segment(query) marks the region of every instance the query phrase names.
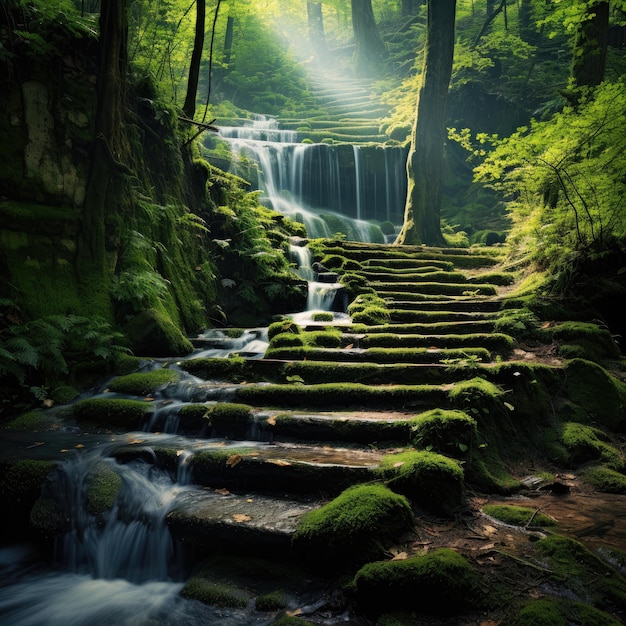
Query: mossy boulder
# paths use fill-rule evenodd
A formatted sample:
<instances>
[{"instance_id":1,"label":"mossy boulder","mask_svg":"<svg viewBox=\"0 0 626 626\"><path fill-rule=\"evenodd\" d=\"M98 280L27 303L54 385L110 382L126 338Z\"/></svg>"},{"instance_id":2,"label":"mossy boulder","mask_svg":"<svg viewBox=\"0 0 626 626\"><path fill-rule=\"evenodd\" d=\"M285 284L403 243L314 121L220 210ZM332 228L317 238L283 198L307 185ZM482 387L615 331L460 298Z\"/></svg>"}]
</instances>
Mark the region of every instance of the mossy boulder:
<instances>
[{"instance_id":1,"label":"mossy boulder","mask_svg":"<svg viewBox=\"0 0 626 626\"><path fill-rule=\"evenodd\" d=\"M507 624L511 626L617 626L621 623L605 612L583 603L557 598L542 598L528 602Z\"/></svg>"},{"instance_id":2,"label":"mossy boulder","mask_svg":"<svg viewBox=\"0 0 626 626\"><path fill-rule=\"evenodd\" d=\"M476 421L461 410L452 410L434 409L417 416L411 420L411 441L416 447L426 449L456 457L465 457L477 440Z\"/></svg>"},{"instance_id":3,"label":"mossy boulder","mask_svg":"<svg viewBox=\"0 0 626 626\"><path fill-rule=\"evenodd\" d=\"M179 373L174 370L168 369L159 369L147 372L137 372L118 377L110 381L108 387L110 391L131 395L140 396L144 396L153 395L158 388L166 385L169 383L177 381L180 377Z\"/></svg>"},{"instance_id":4,"label":"mossy boulder","mask_svg":"<svg viewBox=\"0 0 626 626\"><path fill-rule=\"evenodd\" d=\"M155 309L149 309L140 313L127 324L124 331L129 340L131 348L134 354L146 357L159 357L182 356L189 354L194 350L191 343L167 315Z\"/></svg>"},{"instance_id":5,"label":"mossy boulder","mask_svg":"<svg viewBox=\"0 0 626 626\"><path fill-rule=\"evenodd\" d=\"M616 470L621 470L624 466L624 459L619 449L609 444L605 434L599 429L587 425L574 422L567 422L560 427L560 440L567 453L567 461L571 467L593 461L601 461Z\"/></svg>"},{"instance_id":6,"label":"mossy boulder","mask_svg":"<svg viewBox=\"0 0 626 626\"><path fill-rule=\"evenodd\" d=\"M295 334L299 334L301 331L300 327L291 319L284 319L270 324L267 331L268 337L270 341L277 335L285 333Z\"/></svg>"},{"instance_id":7,"label":"mossy boulder","mask_svg":"<svg viewBox=\"0 0 626 626\"><path fill-rule=\"evenodd\" d=\"M284 592L280 590L278 590L259 596L255 600L255 606L258 611L268 612L280 610L286 608L288 600Z\"/></svg>"},{"instance_id":8,"label":"mossy boulder","mask_svg":"<svg viewBox=\"0 0 626 626\"><path fill-rule=\"evenodd\" d=\"M112 509L121 490L122 486L122 477L108 464L102 461L95 464L90 470L87 476L87 480L86 503L88 512L96 516L102 516Z\"/></svg>"},{"instance_id":9,"label":"mossy boulder","mask_svg":"<svg viewBox=\"0 0 626 626\"><path fill-rule=\"evenodd\" d=\"M214 582L200 576L194 576L187 581L181 591L181 596L188 599L196 600L209 605L226 608L245 608L250 600L249 595L243 590L221 583Z\"/></svg>"},{"instance_id":10,"label":"mossy boulder","mask_svg":"<svg viewBox=\"0 0 626 626\"><path fill-rule=\"evenodd\" d=\"M99 398L78 401L74 407L74 416L78 423L85 423L107 428L121 428L129 430L139 429L142 421L152 412L153 407L150 403L134 400Z\"/></svg>"},{"instance_id":11,"label":"mossy boulder","mask_svg":"<svg viewBox=\"0 0 626 626\"><path fill-rule=\"evenodd\" d=\"M604 493L626 494L626 475L612 468L602 465L587 468L582 474L585 480L591 484L597 490Z\"/></svg>"},{"instance_id":12,"label":"mossy boulder","mask_svg":"<svg viewBox=\"0 0 626 626\"><path fill-rule=\"evenodd\" d=\"M378 470L379 475L393 491L400 493L427 509L436 513L444 515L449 515L456 509L463 504L465 492L464 483L464 472L459 462L443 455L428 451L409 451L398 454L389 455L384 458Z\"/></svg>"},{"instance_id":13,"label":"mossy boulder","mask_svg":"<svg viewBox=\"0 0 626 626\"><path fill-rule=\"evenodd\" d=\"M567 363L564 393L577 407L575 415L568 418L582 422L593 421L614 431L624 432L626 428L626 384L612 376L598 364L582 359L575 359Z\"/></svg>"},{"instance_id":14,"label":"mossy boulder","mask_svg":"<svg viewBox=\"0 0 626 626\"><path fill-rule=\"evenodd\" d=\"M421 613L431 613L448 616L464 609L477 597L477 576L466 559L456 552L448 548L442 548L432 552L402 560L368 563L357 572L352 583L357 605L365 614L379 614L390 610L409 609Z\"/></svg>"},{"instance_id":15,"label":"mossy boulder","mask_svg":"<svg viewBox=\"0 0 626 626\"><path fill-rule=\"evenodd\" d=\"M410 506L406 498L393 492L381 484L370 484L351 487L327 504L306 514L301 520L294 535L293 541L295 552L307 561L317 566L347 568L353 565L360 565L368 561L381 558L387 549L399 540L402 535L412 529L414 521Z\"/></svg>"}]
</instances>

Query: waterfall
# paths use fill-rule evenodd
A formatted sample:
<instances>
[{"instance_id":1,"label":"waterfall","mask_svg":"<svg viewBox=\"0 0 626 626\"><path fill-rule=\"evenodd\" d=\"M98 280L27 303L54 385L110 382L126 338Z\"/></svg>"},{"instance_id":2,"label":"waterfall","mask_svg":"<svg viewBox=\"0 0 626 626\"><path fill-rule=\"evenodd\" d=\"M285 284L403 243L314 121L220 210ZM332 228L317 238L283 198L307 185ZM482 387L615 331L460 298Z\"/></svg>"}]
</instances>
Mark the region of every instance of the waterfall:
<instances>
[{"instance_id":1,"label":"waterfall","mask_svg":"<svg viewBox=\"0 0 626 626\"><path fill-rule=\"evenodd\" d=\"M229 143L234 157L230 170L247 179L263 193L261 200L276 210L305 225L309 237L331 237L336 232L343 232L350 240L371 241L384 241L382 233L372 222L392 221L397 224L402 223L406 190L406 150L400 147L378 146L358 146L349 144L297 143L297 131L279 129L277 119L257 115L244 126L219 128L221 137ZM248 170L250 161L256 164L256 172Z\"/></svg>"}]
</instances>

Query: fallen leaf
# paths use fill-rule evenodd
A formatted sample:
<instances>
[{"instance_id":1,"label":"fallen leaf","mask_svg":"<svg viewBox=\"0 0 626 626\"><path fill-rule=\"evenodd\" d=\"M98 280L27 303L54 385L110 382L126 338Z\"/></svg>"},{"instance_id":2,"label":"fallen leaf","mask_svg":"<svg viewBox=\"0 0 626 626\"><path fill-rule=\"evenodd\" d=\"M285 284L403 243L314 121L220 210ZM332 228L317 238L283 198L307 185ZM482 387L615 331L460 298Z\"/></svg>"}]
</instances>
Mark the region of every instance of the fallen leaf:
<instances>
[{"instance_id":1,"label":"fallen leaf","mask_svg":"<svg viewBox=\"0 0 626 626\"><path fill-rule=\"evenodd\" d=\"M47 399L43 401L42 405L46 408L50 408L54 405L54 401L50 399Z\"/></svg>"},{"instance_id":2,"label":"fallen leaf","mask_svg":"<svg viewBox=\"0 0 626 626\"><path fill-rule=\"evenodd\" d=\"M302 614L302 610L299 608L292 611L287 611L286 614L291 617L295 617L300 615Z\"/></svg>"},{"instance_id":3,"label":"fallen leaf","mask_svg":"<svg viewBox=\"0 0 626 626\"><path fill-rule=\"evenodd\" d=\"M249 498L246 500L246 502L251 503L253 502L253 499Z\"/></svg>"},{"instance_id":4,"label":"fallen leaf","mask_svg":"<svg viewBox=\"0 0 626 626\"><path fill-rule=\"evenodd\" d=\"M395 554L391 560L394 561L400 560L404 560L408 558L408 554L405 552L399 552Z\"/></svg>"},{"instance_id":5,"label":"fallen leaf","mask_svg":"<svg viewBox=\"0 0 626 626\"><path fill-rule=\"evenodd\" d=\"M400 461L393 464L394 469L395 468L400 467L406 462L402 461Z\"/></svg>"},{"instance_id":6,"label":"fallen leaf","mask_svg":"<svg viewBox=\"0 0 626 626\"><path fill-rule=\"evenodd\" d=\"M232 468L234 467L241 462L242 458L242 456L238 454L234 454L229 457L226 462L226 465Z\"/></svg>"},{"instance_id":7,"label":"fallen leaf","mask_svg":"<svg viewBox=\"0 0 626 626\"><path fill-rule=\"evenodd\" d=\"M184 450L180 449L176 451L176 455L177 457L181 456L184 452Z\"/></svg>"},{"instance_id":8,"label":"fallen leaf","mask_svg":"<svg viewBox=\"0 0 626 626\"><path fill-rule=\"evenodd\" d=\"M129 444L141 444L145 442L145 440L137 439L133 439L129 441Z\"/></svg>"},{"instance_id":9,"label":"fallen leaf","mask_svg":"<svg viewBox=\"0 0 626 626\"><path fill-rule=\"evenodd\" d=\"M351 349L353 348L353 344L348 344L345 348L346 350Z\"/></svg>"},{"instance_id":10,"label":"fallen leaf","mask_svg":"<svg viewBox=\"0 0 626 626\"><path fill-rule=\"evenodd\" d=\"M70 450L66 449L61 449L60 452L62 453L66 453Z\"/></svg>"},{"instance_id":11,"label":"fallen leaf","mask_svg":"<svg viewBox=\"0 0 626 626\"><path fill-rule=\"evenodd\" d=\"M224 488L220 488L213 490L217 493L221 495L230 495L230 491L228 489Z\"/></svg>"},{"instance_id":12,"label":"fallen leaf","mask_svg":"<svg viewBox=\"0 0 626 626\"><path fill-rule=\"evenodd\" d=\"M84 444L77 444L74 448L81 449L85 447Z\"/></svg>"},{"instance_id":13,"label":"fallen leaf","mask_svg":"<svg viewBox=\"0 0 626 626\"><path fill-rule=\"evenodd\" d=\"M493 549L495 547L495 543L489 543L480 547L479 550L484 551Z\"/></svg>"},{"instance_id":14,"label":"fallen leaf","mask_svg":"<svg viewBox=\"0 0 626 626\"><path fill-rule=\"evenodd\" d=\"M253 518L245 514L235 514L232 516L235 522L241 523L244 522L249 521Z\"/></svg>"},{"instance_id":15,"label":"fallen leaf","mask_svg":"<svg viewBox=\"0 0 626 626\"><path fill-rule=\"evenodd\" d=\"M277 425L276 424L277 418L276 416L272 416L267 419L267 424L273 426Z\"/></svg>"},{"instance_id":16,"label":"fallen leaf","mask_svg":"<svg viewBox=\"0 0 626 626\"><path fill-rule=\"evenodd\" d=\"M289 466L293 465L289 462L281 459L268 459L268 462L279 466Z\"/></svg>"}]
</instances>

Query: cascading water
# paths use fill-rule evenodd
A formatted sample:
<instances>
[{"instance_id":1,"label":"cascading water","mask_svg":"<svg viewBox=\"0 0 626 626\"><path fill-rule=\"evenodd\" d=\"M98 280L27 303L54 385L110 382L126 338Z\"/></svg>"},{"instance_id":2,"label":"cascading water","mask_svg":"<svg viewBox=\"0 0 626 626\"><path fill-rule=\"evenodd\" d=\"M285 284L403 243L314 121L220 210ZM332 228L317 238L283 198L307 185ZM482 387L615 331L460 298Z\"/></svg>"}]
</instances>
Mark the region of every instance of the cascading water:
<instances>
[{"instance_id":1,"label":"cascading water","mask_svg":"<svg viewBox=\"0 0 626 626\"><path fill-rule=\"evenodd\" d=\"M245 172L239 172L237 164L244 158L257 164L259 180L255 184L264 194L262 200L276 210L306 225L308 237L329 237L341 229L349 239L363 241L384 240L380 230L368 220L401 222L406 190L406 153L402 148L375 146L365 148L348 144L297 144L297 131L279 129L277 120L258 115L245 126L220 128L220 135L228 142L235 157L232 169L246 177Z\"/></svg>"}]
</instances>

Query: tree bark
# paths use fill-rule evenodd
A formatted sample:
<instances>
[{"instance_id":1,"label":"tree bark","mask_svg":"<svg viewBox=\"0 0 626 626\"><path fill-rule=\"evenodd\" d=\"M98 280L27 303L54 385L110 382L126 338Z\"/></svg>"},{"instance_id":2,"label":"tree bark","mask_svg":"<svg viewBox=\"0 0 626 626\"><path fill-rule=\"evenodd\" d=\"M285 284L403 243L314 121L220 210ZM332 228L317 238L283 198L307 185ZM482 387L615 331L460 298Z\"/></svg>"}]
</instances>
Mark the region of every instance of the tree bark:
<instances>
[{"instance_id":1,"label":"tree bark","mask_svg":"<svg viewBox=\"0 0 626 626\"><path fill-rule=\"evenodd\" d=\"M199 79L200 66L204 44L206 9L206 0L196 0L196 19L194 45L190 63L186 97L183 106L183 111L188 118L193 119L195 114L197 91Z\"/></svg>"},{"instance_id":2,"label":"tree bark","mask_svg":"<svg viewBox=\"0 0 626 626\"><path fill-rule=\"evenodd\" d=\"M122 186L113 184L114 177L127 172L120 158L124 154L121 129L124 106L124 86L127 64L127 20L125 0L102 0L99 23L100 31L98 69L96 89L97 93L97 106L91 159L78 243L78 270L105 272L105 227L107 211L116 204Z\"/></svg>"},{"instance_id":3,"label":"tree bark","mask_svg":"<svg viewBox=\"0 0 626 626\"><path fill-rule=\"evenodd\" d=\"M235 19L233 15L229 15L227 19L224 47L224 62L227 66L230 63L232 51L234 29L234 25Z\"/></svg>"},{"instance_id":4,"label":"tree bark","mask_svg":"<svg viewBox=\"0 0 626 626\"><path fill-rule=\"evenodd\" d=\"M454 46L456 0L428 0L427 38L422 83L418 96L416 116L407 163L408 184L404 223L395 243L404 244L445 245L440 223L442 175L446 134L446 107L449 84L451 76Z\"/></svg>"},{"instance_id":5,"label":"tree bark","mask_svg":"<svg viewBox=\"0 0 626 626\"><path fill-rule=\"evenodd\" d=\"M575 89L583 87L594 87L604 80L609 29L609 2L601 1L593 4L587 10L587 18L580 25L575 41L572 68L572 77Z\"/></svg>"},{"instance_id":6,"label":"tree bark","mask_svg":"<svg viewBox=\"0 0 626 626\"><path fill-rule=\"evenodd\" d=\"M408 17L416 14L418 8L424 4L424 0L402 0L401 11L402 16Z\"/></svg>"},{"instance_id":7,"label":"tree bark","mask_svg":"<svg viewBox=\"0 0 626 626\"><path fill-rule=\"evenodd\" d=\"M309 37L310 42L314 52L321 57L326 56L328 52L326 39L325 36L322 6L321 2L315 2L307 1L307 10Z\"/></svg>"},{"instance_id":8,"label":"tree bark","mask_svg":"<svg viewBox=\"0 0 626 626\"><path fill-rule=\"evenodd\" d=\"M352 16L352 21L356 47L355 58L355 68L358 75L366 76L377 72L380 68L383 60L386 56L387 52L375 21L372 5L372 0L351 0Z\"/></svg>"}]
</instances>

